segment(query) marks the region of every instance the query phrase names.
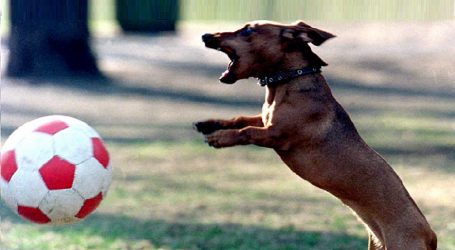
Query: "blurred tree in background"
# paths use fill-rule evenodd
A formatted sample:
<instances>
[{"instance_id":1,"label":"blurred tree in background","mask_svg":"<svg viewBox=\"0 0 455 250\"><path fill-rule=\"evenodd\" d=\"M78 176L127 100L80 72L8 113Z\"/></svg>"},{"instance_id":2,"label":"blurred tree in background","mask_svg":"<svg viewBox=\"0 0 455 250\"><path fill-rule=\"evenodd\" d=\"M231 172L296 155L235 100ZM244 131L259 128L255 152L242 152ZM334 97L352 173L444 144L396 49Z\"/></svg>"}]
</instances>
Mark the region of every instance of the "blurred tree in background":
<instances>
[{"instance_id":1,"label":"blurred tree in background","mask_svg":"<svg viewBox=\"0 0 455 250\"><path fill-rule=\"evenodd\" d=\"M119 24L123 31L148 32L175 31L177 21L179 14L179 0L174 0L115 0L116 8L116 17Z\"/></svg>"},{"instance_id":2,"label":"blurred tree in background","mask_svg":"<svg viewBox=\"0 0 455 250\"><path fill-rule=\"evenodd\" d=\"M9 44L10 52L6 74L11 77L75 77L100 77L101 75L96 64L96 60L89 46L89 32L87 23L88 15L88 0L10 0L10 20L11 24Z\"/></svg>"}]
</instances>

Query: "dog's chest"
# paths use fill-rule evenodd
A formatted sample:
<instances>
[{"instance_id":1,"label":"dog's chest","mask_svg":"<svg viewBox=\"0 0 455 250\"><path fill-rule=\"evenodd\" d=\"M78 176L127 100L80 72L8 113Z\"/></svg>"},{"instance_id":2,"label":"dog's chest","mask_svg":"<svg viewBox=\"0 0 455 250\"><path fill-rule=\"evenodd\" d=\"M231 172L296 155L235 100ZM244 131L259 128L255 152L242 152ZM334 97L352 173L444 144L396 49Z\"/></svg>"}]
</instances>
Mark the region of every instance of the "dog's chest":
<instances>
[{"instance_id":1,"label":"dog's chest","mask_svg":"<svg viewBox=\"0 0 455 250\"><path fill-rule=\"evenodd\" d=\"M266 102L265 102L262 107L262 121L264 125L265 126L269 125L272 117L273 109L274 104L269 104Z\"/></svg>"},{"instance_id":2,"label":"dog's chest","mask_svg":"<svg viewBox=\"0 0 455 250\"><path fill-rule=\"evenodd\" d=\"M276 92L275 89L267 88L266 87L265 100L265 101L262 107L262 121L265 127L266 126L271 123L270 122L272 118L273 110L274 112L275 103L274 101Z\"/></svg>"}]
</instances>

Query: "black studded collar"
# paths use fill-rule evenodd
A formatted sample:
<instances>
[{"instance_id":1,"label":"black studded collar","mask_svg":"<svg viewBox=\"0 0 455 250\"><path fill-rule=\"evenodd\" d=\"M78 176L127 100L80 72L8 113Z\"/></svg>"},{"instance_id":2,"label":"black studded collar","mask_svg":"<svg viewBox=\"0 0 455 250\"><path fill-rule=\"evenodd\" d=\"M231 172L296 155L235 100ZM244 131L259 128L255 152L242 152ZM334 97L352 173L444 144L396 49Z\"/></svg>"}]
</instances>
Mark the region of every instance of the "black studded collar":
<instances>
[{"instance_id":1,"label":"black studded collar","mask_svg":"<svg viewBox=\"0 0 455 250\"><path fill-rule=\"evenodd\" d=\"M266 86L273 86L277 85L281 82L283 82L287 80L301 76L310 74L315 73L319 73L321 72L320 68L310 67L304 67L304 68L288 71L278 72L274 74L267 76L259 78L259 80L258 84L263 87Z\"/></svg>"}]
</instances>

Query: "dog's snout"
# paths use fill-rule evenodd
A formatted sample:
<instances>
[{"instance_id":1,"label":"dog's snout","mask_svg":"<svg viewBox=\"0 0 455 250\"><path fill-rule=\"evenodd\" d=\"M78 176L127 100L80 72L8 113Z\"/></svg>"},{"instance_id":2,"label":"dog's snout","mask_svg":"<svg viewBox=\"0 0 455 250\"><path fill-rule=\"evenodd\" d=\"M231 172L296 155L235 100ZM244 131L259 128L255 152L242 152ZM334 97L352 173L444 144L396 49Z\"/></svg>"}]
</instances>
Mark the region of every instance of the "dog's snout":
<instances>
[{"instance_id":1,"label":"dog's snout","mask_svg":"<svg viewBox=\"0 0 455 250\"><path fill-rule=\"evenodd\" d=\"M202 40L205 44L206 43L213 39L214 35L212 34L207 33L203 35L202 36Z\"/></svg>"},{"instance_id":2,"label":"dog's snout","mask_svg":"<svg viewBox=\"0 0 455 250\"><path fill-rule=\"evenodd\" d=\"M205 44L205 46L209 48L213 48L215 49L219 47L220 46L220 42L219 37L217 34L213 34L207 33L203 35L202 36L202 40Z\"/></svg>"}]
</instances>

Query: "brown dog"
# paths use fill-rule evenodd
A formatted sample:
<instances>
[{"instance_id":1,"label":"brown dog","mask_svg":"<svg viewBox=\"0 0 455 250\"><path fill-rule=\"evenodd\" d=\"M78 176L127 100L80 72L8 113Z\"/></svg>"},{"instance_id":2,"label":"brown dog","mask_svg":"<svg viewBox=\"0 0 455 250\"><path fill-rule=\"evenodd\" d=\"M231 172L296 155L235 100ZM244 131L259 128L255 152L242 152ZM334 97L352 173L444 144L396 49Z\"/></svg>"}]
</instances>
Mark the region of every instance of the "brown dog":
<instances>
[{"instance_id":1,"label":"brown dog","mask_svg":"<svg viewBox=\"0 0 455 250\"><path fill-rule=\"evenodd\" d=\"M326 81L320 72L320 67L328 65L312 52L308 43L319 45L335 35L312 27L302 22L287 25L271 22L250 22L237 31L202 35L206 47L217 49L226 53L232 61L220 78L220 82L233 83L240 79L251 77L259 78L261 85L266 85L266 95L261 115L250 117L236 117L230 120L210 120L196 123L194 127L205 135L209 145L218 148L240 145L253 144L274 149L291 170L304 179L338 197L343 203L352 208L366 225L369 232L369 249L405 250L436 249L437 243L436 235L396 174L386 161L365 143L359 135L348 115L332 95Z\"/></svg>"}]
</instances>

